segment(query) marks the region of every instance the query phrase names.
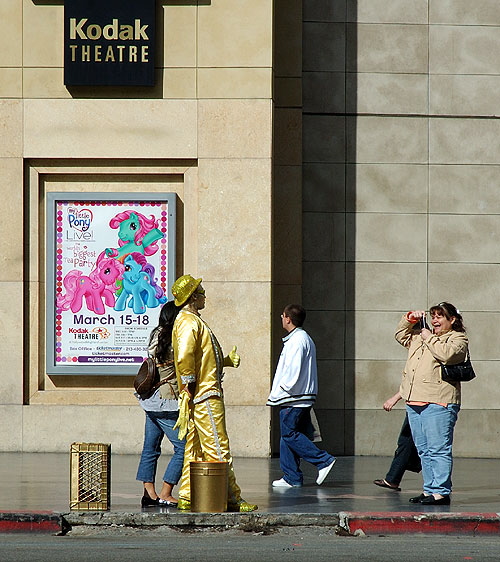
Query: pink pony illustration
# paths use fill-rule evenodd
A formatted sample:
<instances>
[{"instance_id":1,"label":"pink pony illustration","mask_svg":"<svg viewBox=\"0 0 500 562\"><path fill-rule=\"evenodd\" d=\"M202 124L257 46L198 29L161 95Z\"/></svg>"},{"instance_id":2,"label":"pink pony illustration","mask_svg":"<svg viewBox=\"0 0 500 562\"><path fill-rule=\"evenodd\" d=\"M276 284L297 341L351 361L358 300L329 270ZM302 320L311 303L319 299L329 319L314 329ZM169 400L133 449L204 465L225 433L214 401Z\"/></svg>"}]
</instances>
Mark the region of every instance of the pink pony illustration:
<instances>
[{"instance_id":1,"label":"pink pony illustration","mask_svg":"<svg viewBox=\"0 0 500 562\"><path fill-rule=\"evenodd\" d=\"M158 250L158 246L156 242L165 236L158 228L158 221L152 214L149 218L139 212L130 210L126 210L118 214L110 220L109 226L114 229L118 229L118 239L119 249L109 248L105 250L107 256L111 256L120 259L126 255L133 252L138 252L147 256L155 254Z\"/></svg>"},{"instance_id":2,"label":"pink pony illustration","mask_svg":"<svg viewBox=\"0 0 500 562\"><path fill-rule=\"evenodd\" d=\"M63 280L66 291L65 295L61 294L56 297L56 304L59 309L66 310L70 309L74 314L81 310L84 297L88 310L100 314L105 314L105 308L103 302L109 307L114 307L115 303L115 298L114 293L117 288L115 282L123 273L125 269L122 263L115 259L105 256L105 252L102 252L97 259L95 269L86 276L79 270L72 270L67 273Z\"/></svg>"}]
</instances>

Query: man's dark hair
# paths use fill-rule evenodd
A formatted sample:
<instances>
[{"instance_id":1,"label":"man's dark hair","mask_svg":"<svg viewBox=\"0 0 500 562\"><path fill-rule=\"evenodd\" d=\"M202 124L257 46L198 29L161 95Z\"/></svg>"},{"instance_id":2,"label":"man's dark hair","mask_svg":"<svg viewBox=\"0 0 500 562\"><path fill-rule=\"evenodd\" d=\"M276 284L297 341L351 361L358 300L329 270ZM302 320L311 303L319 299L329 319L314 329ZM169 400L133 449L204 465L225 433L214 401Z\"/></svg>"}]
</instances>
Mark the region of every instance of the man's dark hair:
<instances>
[{"instance_id":1,"label":"man's dark hair","mask_svg":"<svg viewBox=\"0 0 500 562\"><path fill-rule=\"evenodd\" d=\"M297 304L288 304L284 309L284 315L291 319L293 325L297 327L301 327L305 321L306 315L306 311L301 305Z\"/></svg>"}]
</instances>

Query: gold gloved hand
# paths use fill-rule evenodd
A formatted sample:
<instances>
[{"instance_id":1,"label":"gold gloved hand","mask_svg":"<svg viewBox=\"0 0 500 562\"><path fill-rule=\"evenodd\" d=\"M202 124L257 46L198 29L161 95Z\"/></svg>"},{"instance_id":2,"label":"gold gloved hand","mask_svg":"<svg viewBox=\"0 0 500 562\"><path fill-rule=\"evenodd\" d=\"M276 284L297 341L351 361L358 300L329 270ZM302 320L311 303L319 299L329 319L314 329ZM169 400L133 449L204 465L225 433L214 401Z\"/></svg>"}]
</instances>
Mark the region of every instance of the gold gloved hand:
<instances>
[{"instance_id":1,"label":"gold gloved hand","mask_svg":"<svg viewBox=\"0 0 500 562\"><path fill-rule=\"evenodd\" d=\"M239 367L240 363L240 357L237 353L237 347L235 346L234 345L231 351L224 359L224 366L227 367L235 367L235 368Z\"/></svg>"},{"instance_id":2,"label":"gold gloved hand","mask_svg":"<svg viewBox=\"0 0 500 562\"><path fill-rule=\"evenodd\" d=\"M185 387L181 392L179 396L179 411L178 418L173 428L174 429L179 428L178 437L180 440L184 439L187 433L188 428L189 416L189 406L190 396L189 392Z\"/></svg>"}]
</instances>

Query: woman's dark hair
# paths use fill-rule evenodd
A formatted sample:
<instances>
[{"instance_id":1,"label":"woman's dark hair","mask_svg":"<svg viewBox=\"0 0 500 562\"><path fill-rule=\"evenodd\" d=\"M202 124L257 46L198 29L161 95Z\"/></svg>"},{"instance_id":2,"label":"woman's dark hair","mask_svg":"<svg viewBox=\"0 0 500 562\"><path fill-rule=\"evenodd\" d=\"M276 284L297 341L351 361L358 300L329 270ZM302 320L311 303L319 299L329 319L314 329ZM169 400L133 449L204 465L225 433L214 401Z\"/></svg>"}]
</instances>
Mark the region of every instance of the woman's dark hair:
<instances>
[{"instance_id":1,"label":"woman's dark hair","mask_svg":"<svg viewBox=\"0 0 500 562\"><path fill-rule=\"evenodd\" d=\"M284 315L290 318L294 326L298 327L302 326L305 320L306 316L306 311L301 305L297 304L288 304L284 309Z\"/></svg>"},{"instance_id":2,"label":"woman's dark hair","mask_svg":"<svg viewBox=\"0 0 500 562\"><path fill-rule=\"evenodd\" d=\"M173 324L178 313L182 307L177 307L173 301L169 301L163 305L160 313L158 326L153 331L151 334L150 341L151 342L155 333L158 332L158 342L155 355L157 363L163 363L168 360L169 350L169 346L171 345Z\"/></svg>"},{"instance_id":3,"label":"woman's dark hair","mask_svg":"<svg viewBox=\"0 0 500 562\"><path fill-rule=\"evenodd\" d=\"M442 302L437 305L431 307L429 311L431 315L435 313L445 316L449 321L453 317L455 317L452 327L454 331L461 332L465 332L466 330L464 325L462 316L457 308L453 304L446 302Z\"/></svg>"}]
</instances>

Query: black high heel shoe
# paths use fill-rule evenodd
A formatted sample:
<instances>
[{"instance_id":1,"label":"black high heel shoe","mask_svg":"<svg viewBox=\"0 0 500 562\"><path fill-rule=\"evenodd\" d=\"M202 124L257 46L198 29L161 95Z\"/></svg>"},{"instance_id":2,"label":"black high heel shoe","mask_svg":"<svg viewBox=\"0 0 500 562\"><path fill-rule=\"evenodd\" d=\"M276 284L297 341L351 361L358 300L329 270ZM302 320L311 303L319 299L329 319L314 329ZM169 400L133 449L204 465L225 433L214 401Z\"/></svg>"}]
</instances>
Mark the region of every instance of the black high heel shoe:
<instances>
[{"instance_id":1,"label":"black high heel shoe","mask_svg":"<svg viewBox=\"0 0 500 562\"><path fill-rule=\"evenodd\" d=\"M159 498L155 498L155 499L151 498L148 493L144 490L144 494L141 500L141 506L143 507L147 507L158 506L160 505L159 501L160 502Z\"/></svg>"}]
</instances>

